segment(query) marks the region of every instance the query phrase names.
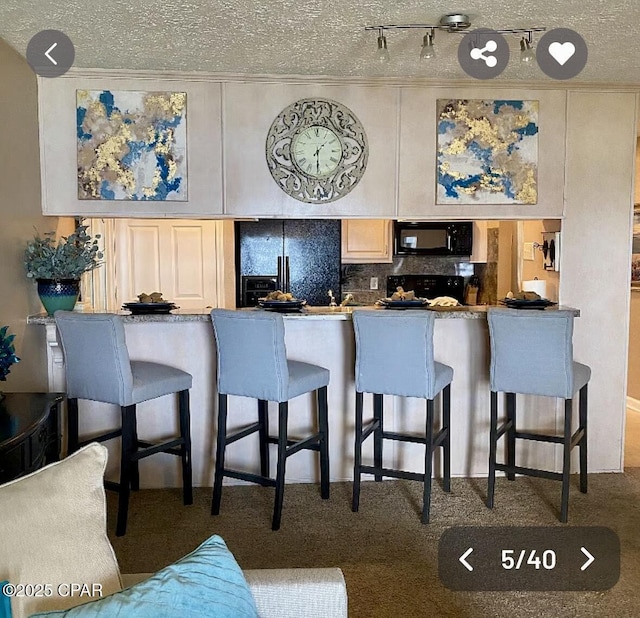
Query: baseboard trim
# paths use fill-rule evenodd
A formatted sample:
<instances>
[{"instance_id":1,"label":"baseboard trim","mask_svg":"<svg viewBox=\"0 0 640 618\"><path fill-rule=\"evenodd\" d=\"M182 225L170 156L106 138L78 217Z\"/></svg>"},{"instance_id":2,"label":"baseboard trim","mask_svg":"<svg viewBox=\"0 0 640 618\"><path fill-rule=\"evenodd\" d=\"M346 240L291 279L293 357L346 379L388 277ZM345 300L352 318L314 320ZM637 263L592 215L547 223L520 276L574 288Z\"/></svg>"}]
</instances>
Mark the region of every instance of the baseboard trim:
<instances>
[{"instance_id":1,"label":"baseboard trim","mask_svg":"<svg viewBox=\"0 0 640 618\"><path fill-rule=\"evenodd\" d=\"M636 412L640 412L640 400L627 396L626 401L626 407Z\"/></svg>"}]
</instances>

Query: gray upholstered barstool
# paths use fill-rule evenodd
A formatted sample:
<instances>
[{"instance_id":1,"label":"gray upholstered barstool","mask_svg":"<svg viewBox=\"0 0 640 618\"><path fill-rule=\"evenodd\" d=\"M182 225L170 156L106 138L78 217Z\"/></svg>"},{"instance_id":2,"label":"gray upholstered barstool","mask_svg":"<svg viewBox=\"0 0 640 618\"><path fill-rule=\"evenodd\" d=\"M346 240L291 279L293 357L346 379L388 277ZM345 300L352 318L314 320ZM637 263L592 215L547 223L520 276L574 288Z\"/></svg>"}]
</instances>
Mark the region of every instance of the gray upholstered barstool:
<instances>
[{"instance_id":1,"label":"gray upholstered barstool","mask_svg":"<svg viewBox=\"0 0 640 618\"><path fill-rule=\"evenodd\" d=\"M181 456L182 462L183 490L183 504L192 504L192 475L190 429L189 390L192 385L192 375L176 368L153 362L129 360L124 329L121 318L112 314L84 314L57 310L55 319L64 352L68 402L67 432L69 453L92 441L103 441L121 436L121 453L120 480L118 484L109 483L106 487L118 489L119 499L116 533L119 537L126 533L130 489L139 489L138 460L160 452ZM138 440L137 431L136 404L178 392L180 437L158 444ZM119 405L121 410L122 425L120 429L79 442L78 413L78 398Z\"/></svg>"},{"instance_id":2,"label":"gray upholstered barstool","mask_svg":"<svg viewBox=\"0 0 640 618\"><path fill-rule=\"evenodd\" d=\"M376 481L381 481L383 476L423 481L423 498L422 523L429 523L433 450L440 446L443 450L443 486L445 491L450 492L450 384L453 378L453 368L434 361L433 338L435 313L423 310L393 311L356 310L352 313L356 340L356 413L354 477L352 511L359 509L360 479L362 473L373 474ZM426 431L424 436L383 431L383 394L426 399ZM382 463L384 439L425 444L425 474L385 468ZM364 392L373 393L374 420L364 429L363 424L363 396ZM362 465L362 444L370 434L374 435L374 466ZM434 399L442 390L442 425L440 431L434 436Z\"/></svg>"},{"instance_id":3,"label":"gray upholstered barstool","mask_svg":"<svg viewBox=\"0 0 640 618\"><path fill-rule=\"evenodd\" d=\"M281 315L262 311L239 311L216 309L211 314L218 349L218 420L214 486L212 502L212 515L219 515L223 476L275 487L275 500L272 523L272 530L279 530L284 492L286 458L303 449L320 451L321 497L326 500L329 496L329 469L327 387L330 375L328 370L319 366L287 359L284 337L284 323ZM288 401L298 396L317 390L319 432L298 441L289 440L287 435L288 415ZM260 475L226 468L224 464L227 445L256 432L259 434L260 456ZM231 435L227 435L227 398L228 394L258 399L258 422ZM279 418L277 437L269 437L268 401L278 402ZM278 444L277 466L275 479L269 477L269 443Z\"/></svg>"},{"instance_id":4,"label":"gray upholstered barstool","mask_svg":"<svg viewBox=\"0 0 640 618\"><path fill-rule=\"evenodd\" d=\"M501 308L489 308L488 313L491 349L490 381L491 399L490 448L487 506L493 508L496 470L504 471L509 480L514 480L516 473L562 481L560 520L566 523L568 518L570 455L573 448L579 445L580 457L580 492L587 493L587 387L591 372L590 367L573 361L573 312L568 310L521 310ZM564 430L561 436L518 431L516 420L516 393L559 398L564 399ZM562 473L516 466L516 438L554 443L563 445ZM498 428L498 392L506 392L506 421ZM575 433L571 434L573 398L579 390L579 425ZM497 440L506 433L506 463L497 463Z\"/></svg>"}]
</instances>

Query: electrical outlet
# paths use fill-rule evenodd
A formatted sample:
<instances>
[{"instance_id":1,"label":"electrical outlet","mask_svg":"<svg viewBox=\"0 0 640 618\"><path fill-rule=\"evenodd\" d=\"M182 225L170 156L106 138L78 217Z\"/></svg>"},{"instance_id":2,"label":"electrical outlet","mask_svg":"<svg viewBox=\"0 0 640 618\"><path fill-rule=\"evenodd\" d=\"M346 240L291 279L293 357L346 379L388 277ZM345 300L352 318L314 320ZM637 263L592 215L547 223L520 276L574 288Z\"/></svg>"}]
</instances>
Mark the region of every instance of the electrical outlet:
<instances>
[{"instance_id":1,"label":"electrical outlet","mask_svg":"<svg viewBox=\"0 0 640 618\"><path fill-rule=\"evenodd\" d=\"M535 260L535 251L533 242L524 242L523 247L523 259L526 260L531 261Z\"/></svg>"},{"instance_id":2,"label":"electrical outlet","mask_svg":"<svg viewBox=\"0 0 640 618\"><path fill-rule=\"evenodd\" d=\"M370 290L378 290L378 277L371 277L370 280Z\"/></svg>"}]
</instances>

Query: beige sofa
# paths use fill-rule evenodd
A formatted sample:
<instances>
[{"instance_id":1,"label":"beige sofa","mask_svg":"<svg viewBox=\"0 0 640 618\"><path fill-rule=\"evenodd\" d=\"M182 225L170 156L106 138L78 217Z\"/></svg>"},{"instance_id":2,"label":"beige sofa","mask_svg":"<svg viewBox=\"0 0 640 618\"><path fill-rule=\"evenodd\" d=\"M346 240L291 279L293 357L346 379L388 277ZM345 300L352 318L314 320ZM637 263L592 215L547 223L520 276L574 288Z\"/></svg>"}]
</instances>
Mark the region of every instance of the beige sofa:
<instances>
[{"instance_id":1,"label":"beige sofa","mask_svg":"<svg viewBox=\"0 0 640 618\"><path fill-rule=\"evenodd\" d=\"M243 571L255 601L260 618L347 618L347 598L346 587L343 575L339 568L293 568L291 569L264 569ZM149 574L123 575L122 576L123 588L132 585L147 578Z\"/></svg>"},{"instance_id":2,"label":"beige sofa","mask_svg":"<svg viewBox=\"0 0 640 618\"><path fill-rule=\"evenodd\" d=\"M0 487L0 581L7 580L14 585L47 584L54 594L43 596L31 596L11 599L13 618L26 618L35 612L65 609L90 601L91 597L72 597L56 594L57 588L73 582L100 585L100 598L147 579L150 575L121 575L113 549L106 534L106 502L103 485L103 477L107 456L106 448L94 442L65 459ZM245 576L261 618L347 618L347 592L342 572L337 568L244 570ZM218 597L213 597L211 603L218 603ZM211 616L217 615L213 604Z\"/></svg>"}]
</instances>

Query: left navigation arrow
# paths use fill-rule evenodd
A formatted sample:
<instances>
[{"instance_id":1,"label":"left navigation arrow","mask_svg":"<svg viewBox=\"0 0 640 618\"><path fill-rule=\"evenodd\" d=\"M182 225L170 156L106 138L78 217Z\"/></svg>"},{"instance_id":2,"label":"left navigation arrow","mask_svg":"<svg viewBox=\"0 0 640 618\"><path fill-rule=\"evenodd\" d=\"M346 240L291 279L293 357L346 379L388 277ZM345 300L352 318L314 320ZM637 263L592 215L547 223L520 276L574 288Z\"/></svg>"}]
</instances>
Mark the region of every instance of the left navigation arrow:
<instances>
[{"instance_id":1,"label":"left navigation arrow","mask_svg":"<svg viewBox=\"0 0 640 618\"><path fill-rule=\"evenodd\" d=\"M75 57L75 49L69 37L61 31L55 30L44 30L34 35L28 43L26 57L32 69L39 75L43 77L57 77L66 73L73 64Z\"/></svg>"},{"instance_id":2,"label":"left navigation arrow","mask_svg":"<svg viewBox=\"0 0 640 618\"><path fill-rule=\"evenodd\" d=\"M466 561L466 557L467 559L473 551L473 547L470 547L460 556L459 560L465 568L469 570L469 571L473 571L473 566Z\"/></svg>"},{"instance_id":3,"label":"left navigation arrow","mask_svg":"<svg viewBox=\"0 0 640 618\"><path fill-rule=\"evenodd\" d=\"M58 64L56 60L50 55L50 53L56 46L57 48L58 43L53 43L50 47L45 53L44 55L55 65L57 65Z\"/></svg>"}]
</instances>

